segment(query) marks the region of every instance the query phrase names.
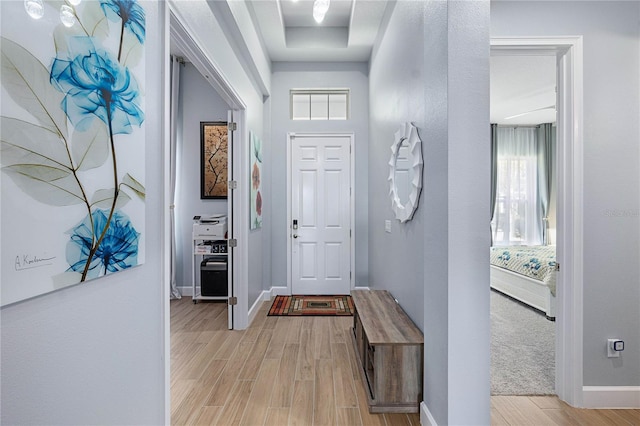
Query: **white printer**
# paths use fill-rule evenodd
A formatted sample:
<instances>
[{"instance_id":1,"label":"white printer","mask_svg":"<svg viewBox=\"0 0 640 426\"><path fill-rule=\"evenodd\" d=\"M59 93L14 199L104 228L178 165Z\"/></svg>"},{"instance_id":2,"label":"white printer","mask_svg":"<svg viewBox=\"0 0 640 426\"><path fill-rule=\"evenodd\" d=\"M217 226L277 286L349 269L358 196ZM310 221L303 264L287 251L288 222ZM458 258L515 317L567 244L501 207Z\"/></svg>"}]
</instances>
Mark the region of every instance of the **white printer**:
<instances>
[{"instance_id":1,"label":"white printer","mask_svg":"<svg viewBox=\"0 0 640 426\"><path fill-rule=\"evenodd\" d=\"M194 216L193 233L193 238L210 238L213 240L222 240L227 239L227 215L198 215Z\"/></svg>"}]
</instances>

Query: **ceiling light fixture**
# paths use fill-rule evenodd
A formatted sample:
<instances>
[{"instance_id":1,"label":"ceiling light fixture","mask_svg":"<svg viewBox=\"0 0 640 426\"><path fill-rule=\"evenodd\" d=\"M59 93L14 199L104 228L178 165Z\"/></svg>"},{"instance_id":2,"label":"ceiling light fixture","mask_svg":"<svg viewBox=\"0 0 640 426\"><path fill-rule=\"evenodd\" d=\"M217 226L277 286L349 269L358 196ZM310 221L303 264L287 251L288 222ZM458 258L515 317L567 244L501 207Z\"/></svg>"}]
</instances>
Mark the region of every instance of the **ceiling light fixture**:
<instances>
[{"instance_id":1,"label":"ceiling light fixture","mask_svg":"<svg viewBox=\"0 0 640 426\"><path fill-rule=\"evenodd\" d=\"M80 4L81 2L81 0L68 0L71 5L76 6Z\"/></svg>"},{"instance_id":2,"label":"ceiling light fixture","mask_svg":"<svg viewBox=\"0 0 640 426\"><path fill-rule=\"evenodd\" d=\"M316 22L320 24L323 20L329 8L330 4L330 0L315 0L313 6L313 16Z\"/></svg>"}]
</instances>

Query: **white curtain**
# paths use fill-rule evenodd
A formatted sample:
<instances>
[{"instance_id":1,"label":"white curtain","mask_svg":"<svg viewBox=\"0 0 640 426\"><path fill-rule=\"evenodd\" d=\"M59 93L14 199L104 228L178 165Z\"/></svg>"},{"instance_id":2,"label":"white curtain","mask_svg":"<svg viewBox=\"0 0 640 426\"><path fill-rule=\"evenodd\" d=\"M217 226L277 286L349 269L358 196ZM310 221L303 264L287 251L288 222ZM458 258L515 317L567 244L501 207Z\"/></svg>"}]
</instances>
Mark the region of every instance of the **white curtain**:
<instances>
[{"instance_id":1,"label":"white curtain","mask_svg":"<svg viewBox=\"0 0 640 426\"><path fill-rule=\"evenodd\" d=\"M183 61L179 58L172 56L171 67L171 74L170 123L170 134L171 138L170 143L170 198L171 196L170 212L171 234L170 232L171 244L171 259L170 257L171 284L170 299L181 299L181 294L177 287L176 260L176 235L175 214L176 166L178 115L178 110L180 83L180 68Z\"/></svg>"},{"instance_id":2,"label":"white curtain","mask_svg":"<svg viewBox=\"0 0 640 426\"><path fill-rule=\"evenodd\" d=\"M555 155L555 145L554 141L555 131L551 123L540 124L537 133L538 159L538 188L540 196L539 201L543 244L548 246L550 242L549 229L549 210L551 199L551 190L554 171L553 170L553 159Z\"/></svg>"},{"instance_id":3,"label":"white curtain","mask_svg":"<svg viewBox=\"0 0 640 426\"><path fill-rule=\"evenodd\" d=\"M494 245L540 245L542 241L542 224L538 200L538 170L537 129L533 127L497 127L497 180L495 213L493 223L493 239Z\"/></svg>"}]
</instances>

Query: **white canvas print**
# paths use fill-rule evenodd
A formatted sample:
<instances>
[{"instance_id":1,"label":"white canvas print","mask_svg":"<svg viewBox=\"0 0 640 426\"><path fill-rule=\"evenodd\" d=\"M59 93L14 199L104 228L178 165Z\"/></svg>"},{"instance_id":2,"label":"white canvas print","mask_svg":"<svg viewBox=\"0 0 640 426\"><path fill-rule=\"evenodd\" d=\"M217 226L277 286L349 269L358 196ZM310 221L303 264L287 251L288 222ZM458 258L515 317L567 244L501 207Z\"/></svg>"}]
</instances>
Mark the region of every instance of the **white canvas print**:
<instances>
[{"instance_id":1,"label":"white canvas print","mask_svg":"<svg viewBox=\"0 0 640 426\"><path fill-rule=\"evenodd\" d=\"M1 304L5 305L130 268L144 262L145 175L144 78L145 9L137 2L129 0L84 1L75 6L68 2L44 2L40 0L1 2L1 88L0 125L1 253Z\"/></svg>"}]
</instances>

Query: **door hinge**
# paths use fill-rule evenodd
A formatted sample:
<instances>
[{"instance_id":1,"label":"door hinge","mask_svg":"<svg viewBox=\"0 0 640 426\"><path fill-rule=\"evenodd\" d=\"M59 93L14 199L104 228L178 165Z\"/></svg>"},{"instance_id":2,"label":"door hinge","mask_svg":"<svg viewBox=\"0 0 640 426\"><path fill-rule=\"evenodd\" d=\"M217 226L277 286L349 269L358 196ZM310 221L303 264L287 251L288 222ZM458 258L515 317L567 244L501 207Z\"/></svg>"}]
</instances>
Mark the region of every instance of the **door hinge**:
<instances>
[{"instance_id":1,"label":"door hinge","mask_svg":"<svg viewBox=\"0 0 640 426\"><path fill-rule=\"evenodd\" d=\"M237 129L237 124L234 122L229 122L228 125L228 131L236 131Z\"/></svg>"},{"instance_id":2,"label":"door hinge","mask_svg":"<svg viewBox=\"0 0 640 426\"><path fill-rule=\"evenodd\" d=\"M555 265L555 270L556 272L560 271L560 265L557 261Z\"/></svg>"},{"instance_id":3,"label":"door hinge","mask_svg":"<svg viewBox=\"0 0 640 426\"><path fill-rule=\"evenodd\" d=\"M237 181L233 180L229 180L231 181L228 181L228 188L232 190L235 189L237 189L238 184Z\"/></svg>"},{"instance_id":4,"label":"door hinge","mask_svg":"<svg viewBox=\"0 0 640 426\"><path fill-rule=\"evenodd\" d=\"M233 296L228 298L228 305L233 306L237 305L237 297Z\"/></svg>"},{"instance_id":5,"label":"door hinge","mask_svg":"<svg viewBox=\"0 0 640 426\"><path fill-rule=\"evenodd\" d=\"M233 238L228 240L228 246L233 248L236 247L237 247L237 239Z\"/></svg>"}]
</instances>

